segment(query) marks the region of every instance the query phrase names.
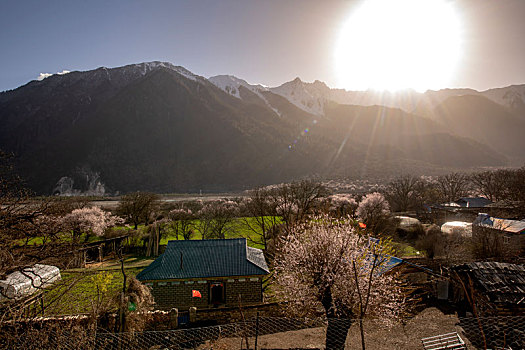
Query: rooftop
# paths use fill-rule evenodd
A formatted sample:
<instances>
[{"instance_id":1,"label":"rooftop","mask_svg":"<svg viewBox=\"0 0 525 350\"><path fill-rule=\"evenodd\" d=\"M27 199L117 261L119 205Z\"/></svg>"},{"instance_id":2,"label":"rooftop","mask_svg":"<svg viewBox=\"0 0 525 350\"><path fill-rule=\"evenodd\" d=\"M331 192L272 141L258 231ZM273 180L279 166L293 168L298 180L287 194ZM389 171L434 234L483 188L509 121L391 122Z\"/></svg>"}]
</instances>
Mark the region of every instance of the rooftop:
<instances>
[{"instance_id":1,"label":"rooftop","mask_svg":"<svg viewBox=\"0 0 525 350\"><path fill-rule=\"evenodd\" d=\"M168 242L165 253L160 256L136 276L141 281L148 280L179 279L259 275L264 275L270 273L263 254L260 249L248 247L245 238L231 239L195 240L173 240Z\"/></svg>"},{"instance_id":2,"label":"rooftop","mask_svg":"<svg viewBox=\"0 0 525 350\"><path fill-rule=\"evenodd\" d=\"M484 207L487 205L491 204L492 202L486 198L482 197L463 197L454 202L462 207L473 208L479 208Z\"/></svg>"},{"instance_id":3,"label":"rooftop","mask_svg":"<svg viewBox=\"0 0 525 350\"><path fill-rule=\"evenodd\" d=\"M525 266L516 264L492 262L474 262L456 266L452 269L461 274L468 274L473 281L475 286L480 292L488 297L491 302L510 304L521 304L525 303Z\"/></svg>"},{"instance_id":4,"label":"rooftop","mask_svg":"<svg viewBox=\"0 0 525 350\"><path fill-rule=\"evenodd\" d=\"M488 227L496 229L510 233L523 234L525 233L525 221L512 220L492 217L486 214L479 214L473 224L475 225Z\"/></svg>"}]
</instances>

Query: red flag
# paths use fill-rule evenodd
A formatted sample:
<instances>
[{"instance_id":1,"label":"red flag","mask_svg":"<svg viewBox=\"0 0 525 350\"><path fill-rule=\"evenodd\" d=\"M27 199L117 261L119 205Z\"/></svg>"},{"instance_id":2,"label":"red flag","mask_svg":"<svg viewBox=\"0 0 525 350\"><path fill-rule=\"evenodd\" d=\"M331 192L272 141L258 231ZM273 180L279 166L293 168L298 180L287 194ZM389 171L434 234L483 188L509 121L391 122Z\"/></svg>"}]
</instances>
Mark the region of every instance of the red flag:
<instances>
[{"instance_id":1,"label":"red flag","mask_svg":"<svg viewBox=\"0 0 525 350\"><path fill-rule=\"evenodd\" d=\"M192 297L195 297L202 298L202 296L200 292L201 291L196 290L192 290Z\"/></svg>"},{"instance_id":2,"label":"red flag","mask_svg":"<svg viewBox=\"0 0 525 350\"><path fill-rule=\"evenodd\" d=\"M363 229L366 228L366 224L365 224L361 222L359 222L359 227Z\"/></svg>"}]
</instances>

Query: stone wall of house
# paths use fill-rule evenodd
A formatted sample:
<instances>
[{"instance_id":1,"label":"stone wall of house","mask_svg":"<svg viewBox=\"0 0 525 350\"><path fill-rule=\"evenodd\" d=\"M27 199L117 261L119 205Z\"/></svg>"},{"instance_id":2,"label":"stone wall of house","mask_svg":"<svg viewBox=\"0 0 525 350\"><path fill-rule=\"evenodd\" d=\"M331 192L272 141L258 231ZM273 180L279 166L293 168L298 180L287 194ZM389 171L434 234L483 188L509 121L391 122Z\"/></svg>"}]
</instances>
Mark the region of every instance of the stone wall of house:
<instances>
[{"instance_id":1,"label":"stone wall of house","mask_svg":"<svg viewBox=\"0 0 525 350\"><path fill-rule=\"evenodd\" d=\"M477 225L473 225L472 232L473 243L479 248L484 245L486 249L490 253L495 252L500 253L496 255L507 256L519 256L525 252L525 234L508 233L498 229Z\"/></svg>"},{"instance_id":2,"label":"stone wall of house","mask_svg":"<svg viewBox=\"0 0 525 350\"><path fill-rule=\"evenodd\" d=\"M226 305L238 306L240 301L242 304L257 303L262 302L262 281L261 277L247 277L241 278L227 279L225 285L225 293Z\"/></svg>"},{"instance_id":3,"label":"stone wall of house","mask_svg":"<svg viewBox=\"0 0 525 350\"><path fill-rule=\"evenodd\" d=\"M227 308L197 309L196 312L196 321L201 322L213 320L219 324L225 324L239 322L256 318L258 313L260 317L282 317L287 316L282 305L277 303L269 303L267 304L256 304L244 306L240 309L238 305Z\"/></svg>"},{"instance_id":4,"label":"stone wall of house","mask_svg":"<svg viewBox=\"0 0 525 350\"><path fill-rule=\"evenodd\" d=\"M152 294L156 303L156 309L166 310L171 308L186 309L193 306L199 308L205 308L212 307L210 295L210 288L212 283L218 282L223 283L224 289L225 304L223 306L239 306L239 295L243 305L245 305L262 302L262 276L243 276L241 277L219 278L207 279L173 280L143 281L143 283L151 288ZM192 290L198 290L201 294L202 298L192 298Z\"/></svg>"}]
</instances>

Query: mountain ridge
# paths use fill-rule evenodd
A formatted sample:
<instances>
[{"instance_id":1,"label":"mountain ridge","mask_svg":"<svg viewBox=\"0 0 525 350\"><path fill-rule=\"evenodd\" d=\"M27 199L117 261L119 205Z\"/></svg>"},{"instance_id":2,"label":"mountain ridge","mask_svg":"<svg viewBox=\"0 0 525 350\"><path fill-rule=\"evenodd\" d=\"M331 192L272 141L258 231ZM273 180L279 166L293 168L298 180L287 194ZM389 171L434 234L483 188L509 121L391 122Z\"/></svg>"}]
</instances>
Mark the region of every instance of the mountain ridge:
<instances>
[{"instance_id":1,"label":"mountain ridge","mask_svg":"<svg viewBox=\"0 0 525 350\"><path fill-rule=\"evenodd\" d=\"M507 165L506 153L454 131L434 114L420 115L382 105L357 105L336 103L330 96L339 93L322 82L305 83L298 78L275 88L253 85L232 76L223 76L207 79L178 66L156 61L113 68L99 68L91 71L52 76L0 94L0 148L17 154L19 169L32 188L39 193L68 193L96 188L97 194L149 190L160 192L184 192L234 190L314 176L325 178L386 174L405 171L408 166L423 173L440 168L458 168ZM355 98L370 102L378 98L375 94L368 96L364 93ZM500 104L495 111L515 116ZM312 101L318 101L317 105L307 105Z\"/></svg>"}]
</instances>

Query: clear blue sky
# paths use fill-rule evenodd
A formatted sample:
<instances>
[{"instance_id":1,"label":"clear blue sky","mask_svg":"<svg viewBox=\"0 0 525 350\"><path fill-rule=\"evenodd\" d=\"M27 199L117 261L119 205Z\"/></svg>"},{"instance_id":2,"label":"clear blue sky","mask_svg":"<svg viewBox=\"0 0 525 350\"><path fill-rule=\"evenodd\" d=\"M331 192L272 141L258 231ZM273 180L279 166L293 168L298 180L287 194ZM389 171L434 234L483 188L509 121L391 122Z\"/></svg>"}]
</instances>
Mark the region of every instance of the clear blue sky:
<instances>
[{"instance_id":1,"label":"clear blue sky","mask_svg":"<svg viewBox=\"0 0 525 350\"><path fill-rule=\"evenodd\" d=\"M342 26L361 1L311 0L276 0L254 1L246 0L130 1L73 1L47 1L1 0L0 8L0 91L15 88L37 78L40 73L53 73L65 70L90 70L101 66L112 67L153 60L167 61L185 67L195 73L207 77L219 74L231 74L250 81L275 87L298 76L305 81L321 80L334 87L338 85L333 63L334 45ZM525 0L451 0L460 11L465 28L465 52L462 66L450 87L471 87L479 90L495 87L525 83Z\"/></svg>"}]
</instances>

